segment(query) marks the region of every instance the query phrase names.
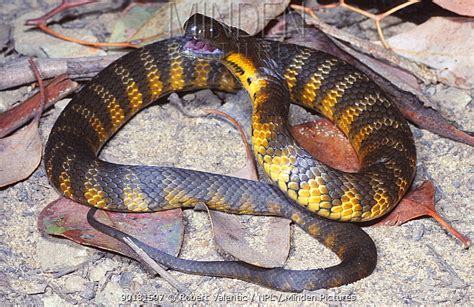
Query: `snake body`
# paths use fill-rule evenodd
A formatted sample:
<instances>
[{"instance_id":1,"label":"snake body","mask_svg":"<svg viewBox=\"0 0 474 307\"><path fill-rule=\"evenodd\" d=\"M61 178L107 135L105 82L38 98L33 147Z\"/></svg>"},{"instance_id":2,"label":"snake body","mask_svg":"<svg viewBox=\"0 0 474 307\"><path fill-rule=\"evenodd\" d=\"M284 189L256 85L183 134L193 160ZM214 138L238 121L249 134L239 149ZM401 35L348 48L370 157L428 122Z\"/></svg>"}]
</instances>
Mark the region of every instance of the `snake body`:
<instances>
[{"instance_id":1,"label":"snake body","mask_svg":"<svg viewBox=\"0 0 474 307\"><path fill-rule=\"evenodd\" d=\"M104 209L127 212L143 212L192 207L202 201L212 209L238 214L267 215L281 216L290 219L337 254L343 262L330 268L310 270L263 269L239 262L199 262L180 259L164 254L158 256L160 262L169 267L185 272L242 279L283 291L299 291L333 287L359 280L372 272L376 263L376 249L371 239L358 226L330 221L312 213L340 221L367 221L380 216L394 207L406 192L414 176L416 160L414 142L408 125L394 105L368 77L350 65L330 55L304 47L246 37L232 41L220 58L189 56L190 41L201 37L207 42L231 40L236 30L197 14L187 25L187 35L154 43L127 54L103 70L76 95L60 115L51 132L45 151L45 165L50 182L65 196L81 203ZM211 88L224 91L234 91L242 86L247 90L253 104L252 127L252 142L257 159L276 185L196 171L169 167L117 165L96 158L102 147L113 134L136 113L157 99L172 92ZM312 158L290 135L287 122L289 101L317 111L333 121L348 137L358 154L362 167L359 173L345 173L331 168ZM250 43L253 51L243 52L237 48ZM210 29L212 34L208 40L205 35Z\"/></svg>"}]
</instances>

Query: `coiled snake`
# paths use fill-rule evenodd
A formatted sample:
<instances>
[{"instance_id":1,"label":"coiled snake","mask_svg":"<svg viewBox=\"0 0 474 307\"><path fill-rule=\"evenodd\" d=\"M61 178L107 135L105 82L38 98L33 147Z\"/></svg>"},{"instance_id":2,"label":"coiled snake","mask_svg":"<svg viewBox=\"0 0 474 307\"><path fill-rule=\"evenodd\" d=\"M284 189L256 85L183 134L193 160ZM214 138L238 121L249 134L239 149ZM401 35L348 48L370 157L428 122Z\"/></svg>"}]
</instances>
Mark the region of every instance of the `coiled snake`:
<instances>
[{"instance_id":1,"label":"coiled snake","mask_svg":"<svg viewBox=\"0 0 474 307\"><path fill-rule=\"evenodd\" d=\"M223 25L210 18L196 14L187 21L185 36L160 41L127 54L103 70L78 93L60 115L51 132L45 151L45 165L50 182L65 196L81 203L103 209L127 212L141 212L193 207L197 203L204 202L212 209L238 214L273 215L290 219L338 255L342 263L329 268L310 270L263 269L237 261L202 262L179 259L162 253L158 260L168 267L185 272L242 279L281 291L298 291L333 287L353 282L370 274L375 267L377 255L373 241L357 225L332 221L315 214L339 221L367 221L383 215L396 205L408 189L415 174L416 154L413 139L408 125L395 106L367 76L348 64L330 55L300 46L256 39L237 29ZM119 165L99 160L96 155L111 136L137 112L158 98L173 92L209 88L233 92L241 85L249 94L253 105L252 126L252 143L258 161L276 185L190 170L168 167ZM290 135L287 120L290 101L317 111L334 122L347 136L358 154L362 167L359 173L345 173L331 168L312 158Z\"/></svg>"}]
</instances>

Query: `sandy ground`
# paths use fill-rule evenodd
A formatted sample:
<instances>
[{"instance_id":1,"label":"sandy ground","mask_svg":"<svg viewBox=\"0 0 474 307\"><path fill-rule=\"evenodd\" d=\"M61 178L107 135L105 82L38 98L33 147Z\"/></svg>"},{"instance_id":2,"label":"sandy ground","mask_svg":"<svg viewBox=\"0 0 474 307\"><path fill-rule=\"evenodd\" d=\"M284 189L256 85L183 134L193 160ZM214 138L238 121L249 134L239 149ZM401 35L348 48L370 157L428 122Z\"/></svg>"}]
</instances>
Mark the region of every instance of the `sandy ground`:
<instances>
[{"instance_id":1,"label":"sandy ground","mask_svg":"<svg viewBox=\"0 0 474 307\"><path fill-rule=\"evenodd\" d=\"M162 279L149 274L136 262L123 257L81 246L62 239L41 236L36 227L37 215L46 205L57 198L58 194L49 184L42 164L30 178L0 191L0 303L41 304L52 306L66 306L70 304L105 305L147 300L151 303L198 302L218 303L225 299L238 303L276 303L312 300L322 304L333 303L405 303L409 304L456 303L472 304L474 300L473 282L474 260L472 249L466 250L434 221L428 218L409 222L400 227L365 228L377 245L379 260L376 270L372 275L356 283L333 289L308 292L303 295L295 295L269 290L243 281L189 275L173 272L173 276L192 290L194 297L180 297L172 287ZM169 104L166 99L140 113L111 140L102 153L102 159L121 163L167 165L227 174L237 170L244 165L245 153L237 131L220 119L210 117L188 118L175 107L178 100L175 96ZM436 205L438 212L458 230L470 238L474 236L473 200L474 186L474 148L442 138L429 132L412 127L416 140L418 159L416 185L429 178L437 186ZM213 260L223 259L215 250L208 218L205 213L187 210L186 215L186 234L181 256L187 258ZM441 86L428 87L426 91L439 105L439 110L447 117L458 122L466 130L474 130L474 107L470 99L472 93ZM292 226L292 250L287 266L294 269L324 267L337 263L337 258L298 228ZM195 112L211 107L219 107L248 123L250 108L245 93L215 95L210 90L189 95L181 100L188 112ZM44 141L61 110L59 105L50 111L41 121L41 133ZM266 224L266 218L243 216L242 220L253 225ZM298 108L293 119L310 116ZM258 237L260 228L254 233Z\"/></svg>"}]
</instances>

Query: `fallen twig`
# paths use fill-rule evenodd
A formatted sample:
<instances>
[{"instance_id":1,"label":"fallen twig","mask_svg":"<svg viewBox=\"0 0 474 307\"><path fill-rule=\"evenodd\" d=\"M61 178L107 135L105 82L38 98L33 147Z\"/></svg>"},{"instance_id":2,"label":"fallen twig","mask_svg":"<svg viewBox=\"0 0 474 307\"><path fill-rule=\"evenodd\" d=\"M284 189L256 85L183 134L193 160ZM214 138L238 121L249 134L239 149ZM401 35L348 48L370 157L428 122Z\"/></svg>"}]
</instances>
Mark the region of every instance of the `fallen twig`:
<instances>
[{"instance_id":1,"label":"fallen twig","mask_svg":"<svg viewBox=\"0 0 474 307\"><path fill-rule=\"evenodd\" d=\"M180 283L169 273L159 264L150 257L144 250L139 247L128 237L124 237L123 240L126 244L136 252L144 262L169 283L178 290L183 293L190 292L184 285Z\"/></svg>"},{"instance_id":2,"label":"fallen twig","mask_svg":"<svg viewBox=\"0 0 474 307\"><path fill-rule=\"evenodd\" d=\"M457 273L455 271L446 261L434 248L431 244L427 244L426 246L430 249L432 253L435 257L440 267L440 269L446 271L451 277L451 284L455 285L456 288L462 288L466 286L466 285L465 281L461 279Z\"/></svg>"},{"instance_id":3,"label":"fallen twig","mask_svg":"<svg viewBox=\"0 0 474 307\"><path fill-rule=\"evenodd\" d=\"M46 92L43 80L42 78L43 78L38 68L32 58L31 57L28 61L38 83L39 87L39 98L40 96L39 102L37 107L34 111L34 117L33 121L37 123L38 124L44 109L46 102Z\"/></svg>"},{"instance_id":4,"label":"fallen twig","mask_svg":"<svg viewBox=\"0 0 474 307\"><path fill-rule=\"evenodd\" d=\"M51 59L34 59L44 79L52 78L67 73L71 79L89 79L94 76L115 60L122 56L120 55L111 55L113 56L95 57L83 57L73 58ZM20 60L16 60L6 64L0 65L0 71L2 71L2 78L0 78L0 90L2 90L31 83L35 81L35 77L29 66L27 59L22 59Z\"/></svg>"},{"instance_id":5,"label":"fallen twig","mask_svg":"<svg viewBox=\"0 0 474 307\"><path fill-rule=\"evenodd\" d=\"M167 281L180 292L185 293L190 292L185 286L180 283L160 265L155 261L141 248L134 241L141 242L136 239L117 229L108 225L102 223L94 218L94 215L97 210L96 208L91 208L87 214L87 220L91 226L97 230L118 240L124 243L133 250L136 254L138 259L135 260L140 261L150 268L156 272Z\"/></svg>"},{"instance_id":6,"label":"fallen twig","mask_svg":"<svg viewBox=\"0 0 474 307\"><path fill-rule=\"evenodd\" d=\"M63 40L87 46L102 48L105 47L132 48L138 48L141 43L155 39L158 35L150 37L137 39L131 41L115 42L97 42L87 41L67 36L53 30L47 26L48 19L68 9L89 4L99 2L96 0L63 0L61 4L56 7L49 12L42 16L34 19L30 19L25 22L26 25L34 26L47 33L53 36Z\"/></svg>"},{"instance_id":7,"label":"fallen twig","mask_svg":"<svg viewBox=\"0 0 474 307\"><path fill-rule=\"evenodd\" d=\"M36 115L35 114L34 110L39 103L40 93L37 93L28 99L3 113L0 113L0 138L1 138L11 133L25 124ZM47 83L45 87L48 94L46 98L46 103L43 109L46 109L57 101L66 96L76 89L79 85L75 82L67 78L67 75L63 74L54 79L48 83Z\"/></svg>"},{"instance_id":8,"label":"fallen twig","mask_svg":"<svg viewBox=\"0 0 474 307\"><path fill-rule=\"evenodd\" d=\"M51 275L55 278L59 278L74 272L82 268L91 263L94 263L104 257L104 253L95 253L97 254L93 254L91 258L77 265L71 266L64 268L61 269L55 272Z\"/></svg>"},{"instance_id":9,"label":"fallen twig","mask_svg":"<svg viewBox=\"0 0 474 307\"><path fill-rule=\"evenodd\" d=\"M396 12L414 4L421 2L421 0L409 0L406 2L400 4L385 12L377 14L373 14L357 7L346 3L345 0L339 0L339 2L333 4L321 5L315 8L317 9L322 8L334 8L339 6L367 17L375 21L376 28L380 39L385 48L391 49L389 45L386 41L383 33L381 25L381 21L386 17Z\"/></svg>"},{"instance_id":10,"label":"fallen twig","mask_svg":"<svg viewBox=\"0 0 474 307\"><path fill-rule=\"evenodd\" d=\"M65 293L58 287L50 282L47 284L47 288L48 287L62 299L70 304L75 305L77 305L79 302L71 296Z\"/></svg>"}]
</instances>

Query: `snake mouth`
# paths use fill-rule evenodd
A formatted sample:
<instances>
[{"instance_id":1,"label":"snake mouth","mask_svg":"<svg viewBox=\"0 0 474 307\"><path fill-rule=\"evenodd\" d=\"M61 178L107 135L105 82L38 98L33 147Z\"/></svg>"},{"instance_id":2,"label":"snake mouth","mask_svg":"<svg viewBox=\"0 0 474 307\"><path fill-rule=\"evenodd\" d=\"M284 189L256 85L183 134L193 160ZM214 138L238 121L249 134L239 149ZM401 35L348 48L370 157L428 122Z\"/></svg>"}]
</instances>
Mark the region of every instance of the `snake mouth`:
<instances>
[{"instance_id":1,"label":"snake mouth","mask_svg":"<svg viewBox=\"0 0 474 307\"><path fill-rule=\"evenodd\" d=\"M220 49L216 47L209 43L193 38L185 43L183 47L186 53L200 57L205 57L218 58L224 53Z\"/></svg>"}]
</instances>

